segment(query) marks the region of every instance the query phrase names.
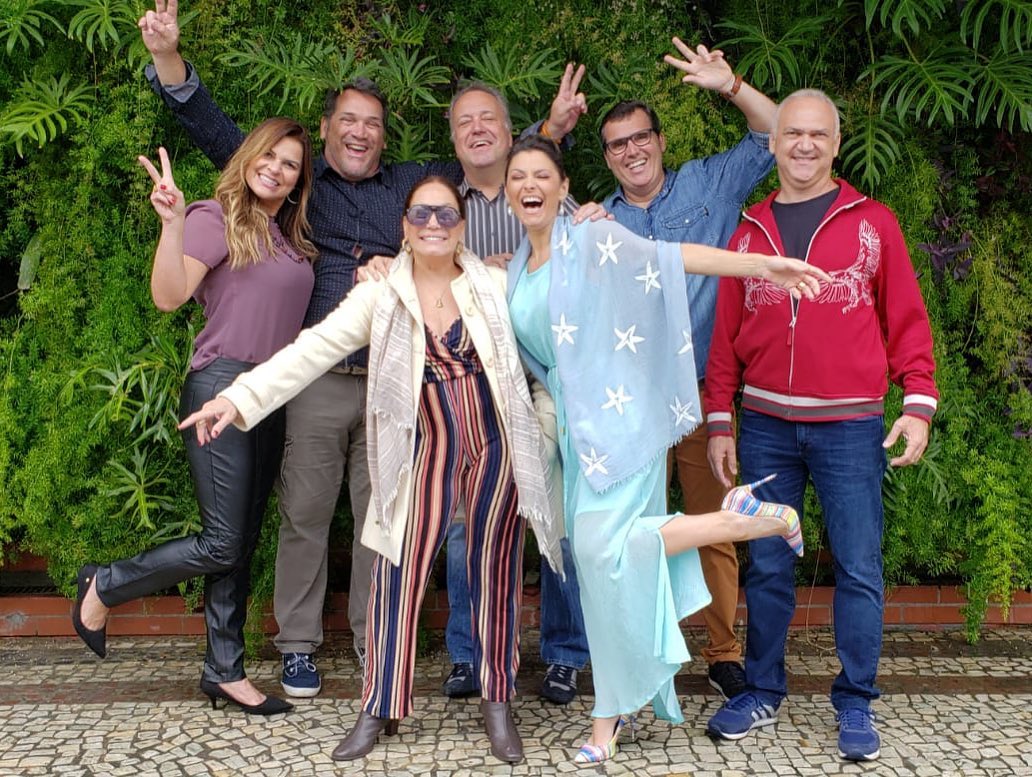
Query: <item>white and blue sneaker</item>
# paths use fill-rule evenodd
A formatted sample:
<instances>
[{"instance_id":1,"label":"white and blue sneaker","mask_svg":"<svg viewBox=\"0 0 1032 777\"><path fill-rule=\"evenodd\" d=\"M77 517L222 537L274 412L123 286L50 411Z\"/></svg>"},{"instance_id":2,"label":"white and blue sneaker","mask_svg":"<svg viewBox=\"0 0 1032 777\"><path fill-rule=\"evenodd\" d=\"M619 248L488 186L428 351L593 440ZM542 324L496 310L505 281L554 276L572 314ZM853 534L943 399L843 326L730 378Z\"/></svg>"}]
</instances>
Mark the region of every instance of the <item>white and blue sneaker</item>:
<instances>
[{"instance_id":1,"label":"white and blue sneaker","mask_svg":"<svg viewBox=\"0 0 1032 777\"><path fill-rule=\"evenodd\" d=\"M880 737L874 726L874 715L868 709L860 708L851 708L839 712L836 716L839 726L838 747L840 758L851 761L871 761L877 759L880 755Z\"/></svg>"},{"instance_id":2,"label":"white and blue sneaker","mask_svg":"<svg viewBox=\"0 0 1032 777\"><path fill-rule=\"evenodd\" d=\"M731 698L710 718L706 730L707 735L728 740L737 740L742 738L753 729L774 724L777 720L777 707L762 701L752 692L745 692Z\"/></svg>"},{"instance_id":3,"label":"white and blue sneaker","mask_svg":"<svg viewBox=\"0 0 1032 777\"><path fill-rule=\"evenodd\" d=\"M288 696L306 698L315 697L321 690L321 679L317 668L310 654L304 653L285 653L282 657L283 665L281 685Z\"/></svg>"}]
</instances>

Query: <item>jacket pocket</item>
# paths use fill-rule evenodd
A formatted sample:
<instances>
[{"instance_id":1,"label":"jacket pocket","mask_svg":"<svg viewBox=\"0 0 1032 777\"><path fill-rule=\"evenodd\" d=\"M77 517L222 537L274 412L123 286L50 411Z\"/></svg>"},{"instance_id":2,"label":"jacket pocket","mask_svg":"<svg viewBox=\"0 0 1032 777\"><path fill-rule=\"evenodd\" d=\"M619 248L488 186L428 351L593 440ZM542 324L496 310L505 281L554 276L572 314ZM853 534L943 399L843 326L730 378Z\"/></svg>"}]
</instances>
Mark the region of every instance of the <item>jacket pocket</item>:
<instances>
[{"instance_id":1,"label":"jacket pocket","mask_svg":"<svg viewBox=\"0 0 1032 777\"><path fill-rule=\"evenodd\" d=\"M661 221L662 225L667 229L677 230L692 226L708 216L709 212L707 206L698 203L679 210L665 217Z\"/></svg>"}]
</instances>

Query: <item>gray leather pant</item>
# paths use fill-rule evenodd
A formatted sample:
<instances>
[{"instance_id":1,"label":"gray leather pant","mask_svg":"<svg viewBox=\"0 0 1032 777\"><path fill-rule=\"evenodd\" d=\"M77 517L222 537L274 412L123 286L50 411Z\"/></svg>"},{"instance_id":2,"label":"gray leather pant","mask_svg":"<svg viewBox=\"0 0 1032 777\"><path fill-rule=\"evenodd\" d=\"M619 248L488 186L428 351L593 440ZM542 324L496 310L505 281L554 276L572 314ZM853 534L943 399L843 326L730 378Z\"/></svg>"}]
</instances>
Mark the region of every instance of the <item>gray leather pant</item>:
<instances>
[{"instance_id":1,"label":"gray leather pant","mask_svg":"<svg viewBox=\"0 0 1032 777\"><path fill-rule=\"evenodd\" d=\"M110 607L162 590L197 575L205 575L204 596L207 644L203 678L214 683L230 682L244 678L244 628L250 584L250 566L269 495L279 467L284 435L284 412L278 410L246 434L231 426L208 445L199 447L193 427L182 432L202 522L201 533L172 540L129 559L119 560L97 570L97 593L103 603ZM254 365L220 358L208 366L188 374L181 398L180 417L185 417L232 383L234 378Z\"/></svg>"}]
</instances>

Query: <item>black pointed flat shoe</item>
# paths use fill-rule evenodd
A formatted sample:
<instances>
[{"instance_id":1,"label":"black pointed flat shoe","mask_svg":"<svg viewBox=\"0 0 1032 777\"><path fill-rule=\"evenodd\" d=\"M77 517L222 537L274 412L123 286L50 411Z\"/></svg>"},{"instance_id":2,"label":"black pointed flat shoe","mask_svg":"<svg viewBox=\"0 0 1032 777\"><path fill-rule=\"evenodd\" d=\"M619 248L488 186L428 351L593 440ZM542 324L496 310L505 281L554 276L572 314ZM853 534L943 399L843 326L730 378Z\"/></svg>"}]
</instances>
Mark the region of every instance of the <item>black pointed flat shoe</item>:
<instances>
[{"instance_id":1,"label":"black pointed flat shoe","mask_svg":"<svg viewBox=\"0 0 1032 777\"><path fill-rule=\"evenodd\" d=\"M85 565L78 571L77 582L78 588L76 601L72 611L72 620L76 633L93 652L101 658L106 658L106 626L96 630L91 630L84 626L81 617L81 612L84 599L89 590L98 569L95 565Z\"/></svg>"},{"instance_id":2,"label":"black pointed flat shoe","mask_svg":"<svg viewBox=\"0 0 1032 777\"><path fill-rule=\"evenodd\" d=\"M217 709L217 701L221 699L236 706L246 713L264 716L285 713L293 709L293 705L279 698L267 695L264 701L257 705L247 705L234 698L218 684L201 678L200 685L201 691L210 698L212 709Z\"/></svg>"}]
</instances>

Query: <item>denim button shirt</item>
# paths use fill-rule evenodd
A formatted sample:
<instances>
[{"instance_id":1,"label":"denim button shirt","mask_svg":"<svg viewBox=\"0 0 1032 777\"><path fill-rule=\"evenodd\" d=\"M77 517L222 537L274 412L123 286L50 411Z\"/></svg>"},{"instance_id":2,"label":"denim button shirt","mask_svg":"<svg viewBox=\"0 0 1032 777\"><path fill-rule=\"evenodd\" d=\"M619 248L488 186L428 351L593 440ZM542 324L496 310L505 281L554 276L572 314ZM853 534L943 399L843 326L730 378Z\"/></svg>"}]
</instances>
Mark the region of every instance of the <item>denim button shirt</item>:
<instances>
[{"instance_id":1,"label":"denim button shirt","mask_svg":"<svg viewBox=\"0 0 1032 777\"><path fill-rule=\"evenodd\" d=\"M686 162L678 171L667 169L663 187L647 208L641 208L627 201L621 188L605 199L603 205L620 224L647 239L725 247L738 224L746 200L757 185L764 180L775 164L769 149L769 134L751 131L734 148L719 154ZM699 380L703 379L714 325L718 277L691 274L686 277L696 372Z\"/></svg>"}]
</instances>

